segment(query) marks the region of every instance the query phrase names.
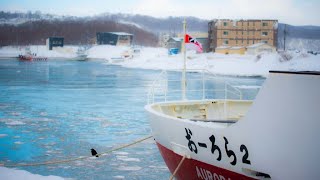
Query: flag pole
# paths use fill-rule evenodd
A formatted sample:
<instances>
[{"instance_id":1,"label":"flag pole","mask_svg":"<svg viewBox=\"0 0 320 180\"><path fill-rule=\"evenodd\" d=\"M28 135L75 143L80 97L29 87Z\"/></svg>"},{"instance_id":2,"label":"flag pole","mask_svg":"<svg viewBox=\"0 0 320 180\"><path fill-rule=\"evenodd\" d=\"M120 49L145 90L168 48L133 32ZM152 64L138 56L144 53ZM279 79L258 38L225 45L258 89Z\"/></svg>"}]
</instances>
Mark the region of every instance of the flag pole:
<instances>
[{"instance_id":1,"label":"flag pole","mask_svg":"<svg viewBox=\"0 0 320 180\"><path fill-rule=\"evenodd\" d=\"M182 100L186 100L186 42L185 44L186 40L186 20L184 17L183 26L184 31L183 44L183 52L184 58L182 76Z\"/></svg>"}]
</instances>

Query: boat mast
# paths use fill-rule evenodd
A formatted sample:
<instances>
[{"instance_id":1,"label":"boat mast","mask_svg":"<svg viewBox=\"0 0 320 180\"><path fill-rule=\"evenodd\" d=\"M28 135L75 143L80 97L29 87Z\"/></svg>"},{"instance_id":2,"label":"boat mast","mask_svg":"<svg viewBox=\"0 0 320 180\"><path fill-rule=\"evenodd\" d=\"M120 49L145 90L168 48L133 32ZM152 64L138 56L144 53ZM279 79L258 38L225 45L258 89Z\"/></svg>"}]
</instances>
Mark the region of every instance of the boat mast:
<instances>
[{"instance_id":1,"label":"boat mast","mask_svg":"<svg viewBox=\"0 0 320 180\"><path fill-rule=\"evenodd\" d=\"M184 58L184 62L182 74L182 100L186 100L186 46L185 41L186 41L185 37L186 39L186 20L184 17L183 26L184 31L183 44L183 48L182 46L183 50Z\"/></svg>"}]
</instances>

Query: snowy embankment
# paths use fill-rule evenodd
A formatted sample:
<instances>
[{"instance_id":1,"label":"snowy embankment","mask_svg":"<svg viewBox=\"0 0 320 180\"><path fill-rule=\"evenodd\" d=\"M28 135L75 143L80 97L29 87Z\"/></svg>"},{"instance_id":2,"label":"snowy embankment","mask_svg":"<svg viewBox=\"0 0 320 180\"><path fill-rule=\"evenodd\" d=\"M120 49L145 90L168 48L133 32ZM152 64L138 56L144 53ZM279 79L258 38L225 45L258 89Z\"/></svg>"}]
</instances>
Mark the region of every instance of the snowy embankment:
<instances>
[{"instance_id":1,"label":"snowy embankment","mask_svg":"<svg viewBox=\"0 0 320 180\"><path fill-rule=\"evenodd\" d=\"M197 54L191 51L192 52L187 52L187 69L204 69L216 74L239 76L267 76L270 70L297 71L320 71L320 55L316 56L304 53L286 52L288 53L282 54L275 53L273 54L267 53L259 55L228 55L213 53L209 53ZM117 63L118 64L130 68L156 69L163 70L163 69L170 70L175 70L182 69L183 65L183 55L179 54L174 56L167 56L167 49L161 49L145 48L141 50L141 56Z\"/></svg>"},{"instance_id":2,"label":"snowy embankment","mask_svg":"<svg viewBox=\"0 0 320 180\"><path fill-rule=\"evenodd\" d=\"M42 45L34 45L30 46L7 46L0 48L0 57L3 58L11 58L18 57L18 55L22 55L26 54L27 47L29 48L31 52L37 54L37 56L52 58L72 58L76 57L76 53L78 48L78 46L74 46L56 47L50 51L46 46Z\"/></svg>"},{"instance_id":3,"label":"snowy embankment","mask_svg":"<svg viewBox=\"0 0 320 180\"><path fill-rule=\"evenodd\" d=\"M269 70L300 71L320 71L320 55L317 56L303 52L287 52L283 54L274 53L274 54L265 53L260 55L227 55L212 53L197 54L192 51L187 51L187 69L205 69L214 73L223 75L246 76L267 76ZM140 54L134 54L134 58L122 58L125 54L129 54L133 51L128 47L104 45L96 45L87 50L88 59L102 59L106 60L106 63L114 63L129 68L133 68L169 70L177 70L183 68L183 55L180 54L172 56L168 56L167 49L163 48L156 48L144 47L140 48ZM75 46L66 46L62 48L56 48L50 52L45 46L30 46L31 51L39 56L44 56L50 59L64 58L67 59L73 59L77 56L76 53L79 47ZM25 52L24 47L2 47L0 50L0 57L16 57L20 54L24 54Z\"/></svg>"}]
</instances>

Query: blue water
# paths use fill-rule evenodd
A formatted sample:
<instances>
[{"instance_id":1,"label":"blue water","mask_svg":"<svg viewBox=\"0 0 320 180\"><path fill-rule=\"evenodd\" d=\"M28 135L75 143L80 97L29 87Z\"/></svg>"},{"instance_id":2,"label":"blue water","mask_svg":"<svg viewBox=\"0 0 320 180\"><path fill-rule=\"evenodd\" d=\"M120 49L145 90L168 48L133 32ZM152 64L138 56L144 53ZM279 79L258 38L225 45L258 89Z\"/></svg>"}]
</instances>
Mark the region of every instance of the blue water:
<instances>
[{"instance_id":1,"label":"blue water","mask_svg":"<svg viewBox=\"0 0 320 180\"><path fill-rule=\"evenodd\" d=\"M118 66L105 64L105 61L75 61L53 60L42 62L22 62L15 60L0 60L0 164L29 163L65 159L91 155L90 149L94 148L99 152L103 152L146 136L151 134L149 123L143 108L147 101L147 92L149 87L160 72L152 70L129 69ZM62 164L45 166L22 167L18 168L42 175L53 175L77 179L168 179L170 174L158 151L153 138L137 145L111 153L110 155ZM259 78L247 78L223 77L232 82L247 85L261 85L265 79ZM218 82L208 82L207 86L218 86ZM170 77L179 76L181 73L171 72ZM169 84L170 88L179 88L178 84ZM196 72L188 76L199 76ZM188 86L198 86L196 83ZM208 99L211 94L206 94ZM254 96L249 94L245 97Z\"/></svg>"}]
</instances>

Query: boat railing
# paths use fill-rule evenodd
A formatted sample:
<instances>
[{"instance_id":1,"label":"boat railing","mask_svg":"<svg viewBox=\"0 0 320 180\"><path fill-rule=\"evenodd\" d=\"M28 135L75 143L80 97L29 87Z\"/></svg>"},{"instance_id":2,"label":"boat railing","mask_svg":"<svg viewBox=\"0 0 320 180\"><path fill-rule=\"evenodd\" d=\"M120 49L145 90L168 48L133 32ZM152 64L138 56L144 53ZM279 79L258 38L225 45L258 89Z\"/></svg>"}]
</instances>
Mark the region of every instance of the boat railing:
<instances>
[{"instance_id":1,"label":"boat railing","mask_svg":"<svg viewBox=\"0 0 320 180\"><path fill-rule=\"evenodd\" d=\"M224 80L218 84L222 84L217 89L214 85L210 85L210 81L220 79L219 81L224 78L204 69L188 69L186 79L186 94L187 99L192 100L199 100L212 99L211 94L215 94L215 98L224 99L242 99L243 95L241 89ZM165 102L169 100L178 100L182 98L182 89L180 76L175 76L174 80L170 75L169 77L168 71L164 70L158 76L155 81L152 82L151 86L148 91L147 103L150 104L156 102ZM179 72L179 70L170 70L170 72Z\"/></svg>"}]
</instances>

